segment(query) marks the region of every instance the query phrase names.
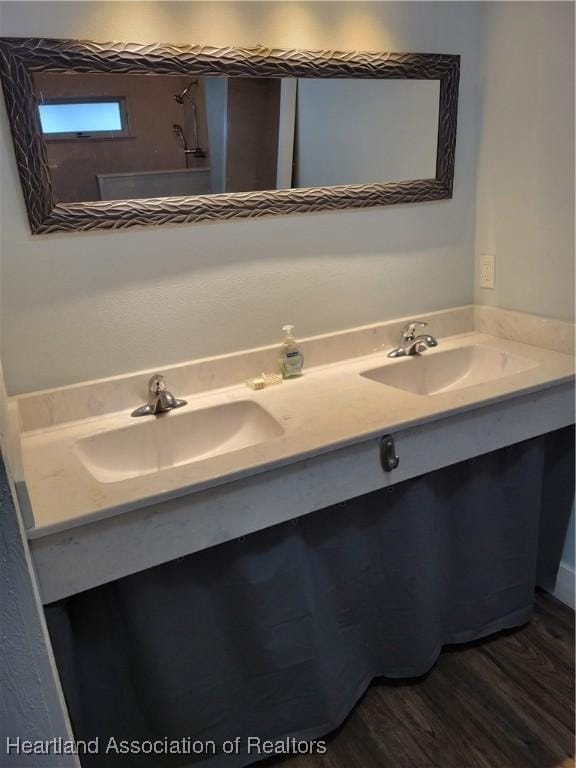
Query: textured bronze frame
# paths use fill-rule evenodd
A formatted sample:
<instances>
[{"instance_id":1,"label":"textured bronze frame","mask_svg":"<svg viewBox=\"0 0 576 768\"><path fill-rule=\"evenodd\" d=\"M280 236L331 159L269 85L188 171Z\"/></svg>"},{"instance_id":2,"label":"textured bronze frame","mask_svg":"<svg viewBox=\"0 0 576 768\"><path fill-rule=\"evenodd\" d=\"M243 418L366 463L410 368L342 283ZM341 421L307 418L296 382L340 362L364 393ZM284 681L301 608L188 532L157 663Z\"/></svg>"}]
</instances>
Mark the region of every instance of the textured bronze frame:
<instances>
[{"instance_id":1,"label":"textured bronze frame","mask_svg":"<svg viewBox=\"0 0 576 768\"><path fill-rule=\"evenodd\" d=\"M459 72L459 56L441 54L348 52L216 47L201 45L183 46L23 38L2 38L0 42L0 74L13 137L14 147L31 229L34 234L123 228L139 225L158 225L367 207L447 199L452 196L456 137ZM214 75L237 77L299 77L425 79L440 80L440 95L436 178L377 184L338 186L133 200L58 203L54 200L45 147L39 125L32 75L36 71L63 73L92 73Z\"/></svg>"}]
</instances>

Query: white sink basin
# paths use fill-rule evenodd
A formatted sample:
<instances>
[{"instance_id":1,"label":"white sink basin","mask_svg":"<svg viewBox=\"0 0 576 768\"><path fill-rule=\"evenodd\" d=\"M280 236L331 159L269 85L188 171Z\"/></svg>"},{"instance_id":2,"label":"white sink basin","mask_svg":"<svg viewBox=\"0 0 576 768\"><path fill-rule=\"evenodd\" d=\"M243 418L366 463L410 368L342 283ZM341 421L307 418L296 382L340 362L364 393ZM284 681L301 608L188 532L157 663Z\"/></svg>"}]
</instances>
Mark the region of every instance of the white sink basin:
<instances>
[{"instance_id":1,"label":"white sink basin","mask_svg":"<svg viewBox=\"0 0 576 768\"><path fill-rule=\"evenodd\" d=\"M448 391L461 389L475 385L508 377L534 367L538 364L529 359L484 345L473 345L447 350L437 350L417 356L397 359L381 367L362 372L362 376L377 382L418 395L432 395Z\"/></svg>"},{"instance_id":2,"label":"white sink basin","mask_svg":"<svg viewBox=\"0 0 576 768\"><path fill-rule=\"evenodd\" d=\"M221 454L228 453L278 437L283 433L282 427L270 414L253 401L243 400L199 410L175 410L157 417L149 416L131 420L125 427L102 432L82 438L75 443L74 451L91 474L101 483L111 483L159 472L166 469L192 463Z\"/></svg>"}]
</instances>

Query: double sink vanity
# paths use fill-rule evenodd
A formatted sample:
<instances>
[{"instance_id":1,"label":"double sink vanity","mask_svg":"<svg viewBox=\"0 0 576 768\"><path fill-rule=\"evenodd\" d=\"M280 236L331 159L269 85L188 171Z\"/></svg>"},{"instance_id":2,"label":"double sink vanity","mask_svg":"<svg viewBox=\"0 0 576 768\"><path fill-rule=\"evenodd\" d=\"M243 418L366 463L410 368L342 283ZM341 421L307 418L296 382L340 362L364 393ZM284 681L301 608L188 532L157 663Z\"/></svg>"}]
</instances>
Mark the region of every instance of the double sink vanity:
<instances>
[{"instance_id":1,"label":"double sink vanity","mask_svg":"<svg viewBox=\"0 0 576 768\"><path fill-rule=\"evenodd\" d=\"M145 398L149 373L134 374L14 397L9 407L21 434L21 459L17 490L29 524L28 535L44 603L48 603L110 581L475 456L566 426L574 421L573 332L570 324L484 307L470 306L432 313L425 317L438 344L415 355L388 357L390 350L397 346L405 319L304 340L301 345L307 362L303 377L255 392L243 380L260 372L276 370L278 348L273 346L181 365L163 370L168 390L187 401L186 406L138 419L130 416ZM388 438L399 461L388 464L382 460L381 439Z\"/></svg>"},{"instance_id":2,"label":"double sink vanity","mask_svg":"<svg viewBox=\"0 0 576 768\"><path fill-rule=\"evenodd\" d=\"M244 399L244 391L222 393L223 402L211 405L202 404L200 398L186 411L168 416L172 409L146 415L156 416L155 420L135 425L126 423L96 432L92 431L74 441L72 451L93 478L102 483L112 483L161 472L193 463L206 461L222 455L267 443L287 434L281 423L294 419L295 415L280 415L278 398L270 397L267 410L259 401L263 396ZM367 379L406 392L424 396L453 391L516 374L535 367L537 362L508 351L488 346L481 339L468 345L443 350L429 357L408 357L404 363L387 363L379 367L359 372L354 367L354 373ZM277 418L271 415L270 410L278 412Z\"/></svg>"},{"instance_id":3,"label":"double sink vanity","mask_svg":"<svg viewBox=\"0 0 576 768\"><path fill-rule=\"evenodd\" d=\"M574 493L574 324L475 304L426 312L471 287L474 244L457 222L474 219L474 194L462 195L462 179L474 180L473 59L464 51L468 127L457 149L460 54L316 50L6 37L0 39L0 79L31 236L83 232L89 267L78 261L67 289L48 281L42 308L25 321L51 329L41 347L56 357L41 376L59 375L58 357L77 347L82 328L97 329L110 305L110 261L103 260L104 282L97 277L102 247L122 261L123 250L148 260L143 284L124 263L118 292L139 304L130 322L112 310L103 325L117 333L114 346L155 368L10 397L0 437L21 517L7 504L7 643L14 708L11 736L65 735L89 746L94 737L116 737L121 751L56 755L50 765L93 766L196 765L241 768L266 755L223 748L251 737L316 739L339 727L374 677L415 678L429 671L445 645L468 642L530 621L536 586L553 591ZM207 280L204 328L228 294L246 339L254 321L243 288L278 237L240 226L243 219L313 214L318 239L331 225L319 213L428 203L428 216L419 221L416 209L398 216L390 239L385 218L362 240L363 219L350 219L342 245L328 238L309 269L358 256L378 286L417 285L402 298L410 316L295 341L287 325L285 342L178 364L147 357L158 320L151 307L171 305L172 279L191 302ZM320 288L300 291L310 251L294 223L276 263L257 277L270 275L280 307L300 306L298 331L326 299ZM195 260L203 239L115 241L116 230L232 221L238 227L211 240L205 259ZM549 234L562 221L538 200L536 246L544 256L565 242ZM346 291L367 304L364 317L382 316L369 302L386 302L386 291L369 291L361 280ZM214 753L155 751L172 739L214 746ZM169 350L181 361L192 355L185 330ZM176 298L163 332L181 328L182 303ZM423 275L413 260L389 272L401 253L427 257ZM559 282L571 271L561 252L551 273ZM110 371L104 334L93 363ZM110 233L109 245L88 245L92 229ZM48 325L57 311L72 308L63 328ZM36 241L33 248L56 256L61 244ZM216 347L230 342L223 324L210 337ZM483 288L493 288L493 263L483 266ZM79 351L70 365L85 365L93 346ZM456 156L469 157L454 187ZM38 272L23 298L43 290ZM468 254L451 288L454 259ZM145 317L146 330L133 337L134 318ZM29 246L16 236L12 260ZM242 277L226 294L212 287ZM353 273L335 266L336 281ZM158 262L162 241L171 258ZM505 300L506 290L481 298ZM83 288L70 302L69 286ZM430 292L428 271L438 273ZM294 253L301 265L287 270ZM269 301L266 328L275 314Z\"/></svg>"}]
</instances>

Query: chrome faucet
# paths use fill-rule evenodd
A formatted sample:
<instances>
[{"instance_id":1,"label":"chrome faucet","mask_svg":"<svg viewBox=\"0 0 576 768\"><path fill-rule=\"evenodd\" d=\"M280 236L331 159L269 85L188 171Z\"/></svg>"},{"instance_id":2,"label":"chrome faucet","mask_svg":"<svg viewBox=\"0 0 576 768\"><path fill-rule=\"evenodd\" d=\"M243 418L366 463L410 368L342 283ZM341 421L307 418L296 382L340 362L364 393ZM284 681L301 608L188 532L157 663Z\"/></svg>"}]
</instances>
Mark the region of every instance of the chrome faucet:
<instances>
[{"instance_id":1,"label":"chrome faucet","mask_svg":"<svg viewBox=\"0 0 576 768\"><path fill-rule=\"evenodd\" d=\"M428 334L424 334L416 336L416 328L428 326L428 322L414 321L407 324L401 331L403 344L388 353L388 358L394 358L419 355L428 348L436 347L438 343L434 337Z\"/></svg>"},{"instance_id":2,"label":"chrome faucet","mask_svg":"<svg viewBox=\"0 0 576 768\"><path fill-rule=\"evenodd\" d=\"M159 374L155 374L149 379L148 386L148 393L149 391L148 403L139 407L132 412L131 416L136 417L150 415L157 415L186 405L187 401L175 398L166 388L163 375Z\"/></svg>"}]
</instances>

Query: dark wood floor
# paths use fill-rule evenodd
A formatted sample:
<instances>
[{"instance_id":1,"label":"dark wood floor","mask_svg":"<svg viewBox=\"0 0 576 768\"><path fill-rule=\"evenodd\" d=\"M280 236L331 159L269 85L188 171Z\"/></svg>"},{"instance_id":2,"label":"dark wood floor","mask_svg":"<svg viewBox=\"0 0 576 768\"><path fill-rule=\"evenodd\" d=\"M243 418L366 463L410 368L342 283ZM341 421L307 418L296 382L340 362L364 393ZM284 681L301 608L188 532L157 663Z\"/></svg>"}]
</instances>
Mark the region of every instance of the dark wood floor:
<instances>
[{"instance_id":1,"label":"dark wood floor","mask_svg":"<svg viewBox=\"0 0 576 768\"><path fill-rule=\"evenodd\" d=\"M327 755L299 757L267 763L267 768L463 768L565 768L574 764L574 613L547 595L539 594L534 618L528 626L474 643L446 648L430 674L412 681L378 681L372 685L341 728L329 737Z\"/></svg>"}]
</instances>

